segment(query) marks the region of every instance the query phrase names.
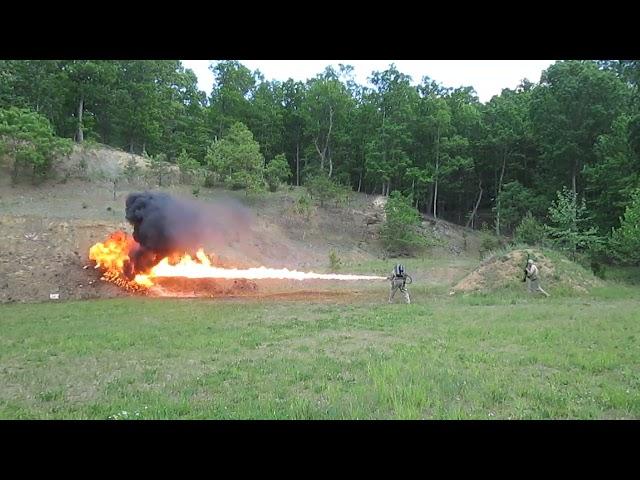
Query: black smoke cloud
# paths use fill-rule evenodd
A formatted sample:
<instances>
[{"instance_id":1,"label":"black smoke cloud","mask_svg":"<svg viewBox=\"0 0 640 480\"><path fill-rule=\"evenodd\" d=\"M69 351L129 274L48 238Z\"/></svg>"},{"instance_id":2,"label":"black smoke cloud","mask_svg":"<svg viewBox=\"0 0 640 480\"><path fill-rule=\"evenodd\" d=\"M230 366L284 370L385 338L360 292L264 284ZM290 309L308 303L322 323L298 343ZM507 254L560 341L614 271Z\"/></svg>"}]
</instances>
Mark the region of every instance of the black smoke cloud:
<instances>
[{"instance_id":1,"label":"black smoke cloud","mask_svg":"<svg viewBox=\"0 0 640 480\"><path fill-rule=\"evenodd\" d=\"M172 197L165 193L155 192L131 193L126 200L126 218L133 227L133 236L140 247L130 253L131 263L127 269L128 276L147 271L164 257L172 253L193 253L200 247L208 249L221 247L249 233L251 218L249 210L233 199L219 199L212 203L206 203Z\"/></svg>"}]
</instances>

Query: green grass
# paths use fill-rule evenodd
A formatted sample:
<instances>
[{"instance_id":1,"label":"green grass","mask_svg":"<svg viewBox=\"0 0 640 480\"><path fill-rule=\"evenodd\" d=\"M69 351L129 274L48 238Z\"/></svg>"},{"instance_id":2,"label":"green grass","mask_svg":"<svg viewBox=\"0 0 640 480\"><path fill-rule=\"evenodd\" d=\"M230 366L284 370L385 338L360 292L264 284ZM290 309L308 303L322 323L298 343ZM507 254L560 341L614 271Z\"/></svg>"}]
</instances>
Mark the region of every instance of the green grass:
<instances>
[{"instance_id":1,"label":"green grass","mask_svg":"<svg viewBox=\"0 0 640 480\"><path fill-rule=\"evenodd\" d=\"M382 259L376 258L357 261L345 261L340 271L358 274L390 275L393 268L396 263L404 264L408 273L414 276L419 275L424 271L429 276L429 272L435 268L448 269L457 268L465 270L462 275L468 274L470 270L476 267L478 263L477 258L472 256L464 255L457 257L444 256L432 251L422 256L406 258L392 258Z\"/></svg>"},{"instance_id":2,"label":"green grass","mask_svg":"<svg viewBox=\"0 0 640 480\"><path fill-rule=\"evenodd\" d=\"M75 419L137 418L142 419L206 418L217 419L431 419L640 418L640 349L636 348L640 337L640 295L637 288L614 286L595 289L593 295L544 299L521 294L471 295L452 298L413 291L414 305L386 305L382 289L352 303L180 300L128 298L124 299L46 304L0 306L0 418Z\"/></svg>"},{"instance_id":3,"label":"green grass","mask_svg":"<svg viewBox=\"0 0 640 480\"><path fill-rule=\"evenodd\" d=\"M617 282L635 285L640 285L640 267L626 266L604 266L604 272L605 278L613 282Z\"/></svg>"}]
</instances>

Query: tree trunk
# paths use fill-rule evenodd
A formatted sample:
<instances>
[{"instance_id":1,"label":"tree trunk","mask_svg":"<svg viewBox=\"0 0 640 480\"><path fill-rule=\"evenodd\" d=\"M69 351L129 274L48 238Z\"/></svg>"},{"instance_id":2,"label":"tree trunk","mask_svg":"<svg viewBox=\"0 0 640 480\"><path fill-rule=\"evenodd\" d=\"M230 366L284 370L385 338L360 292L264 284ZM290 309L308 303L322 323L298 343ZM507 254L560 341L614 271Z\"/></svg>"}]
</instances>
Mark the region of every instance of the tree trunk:
<instances>
[{"instance_id":1,"label":"tree trunk","mask_svg":"<svg viewBox=\"0 0 640 480\"><path fill-rule=\"evenodd\" d=\"M299 144L297 141L296 146L296 185L300 187L300 181L299 183L300 175L299 177L300 168L299 149Z\"/></svg>"},{"instance_id":2,"label":"tree trunk","mask_svg":"<svg viewBox=\"0 0 640 480\"><path fill-rule=\"evenodd\" d=\"M434 187L433 209L433 215L434 219L437 219L437 203L438 187L438 183L437 178Z\"/></svg>"},{"instance_id":3,"label":"tree trunk","mask_svg":"<svg viewBox=\"0 0 640 480\"><path fill-rule=\"evenodd\" d=\"M572 176L572 191L574 195L575 197L577 193L577 184L576 180L577 174L577 160L575 160L573 165Z\"/></svg>"},{"instance_id":4,"label":"tree trunk","mask_svg":"<svg viewBox=\"0 0 640 480\"><path fill-rule=\"evenodd\" d=\"M77 115L78 113L78 119L76 139L77 143L82 143L84 139L83 135L82 120L84 104L84 99L81 97L79 102Z\"/></svg>"},{"instance_id":5,"label":"tree trunk","mask_svg":"<svg viewBox=\"0 0 640 480\"><path fill-rule=\"evenodd\" d=\"M437 206L438 186L439 164L439 154L440 132L439 126L437 130L436 149L436 160L435 179L433 201L433 215L434 219L437 219Z\"/></svg>"},{"instance_id":6,"label":"tree trunk","mask_svg":"<svg viewBox=\"0 0 640 480\"><path fill-rule=\"evenodd\" d=\"M16 158L17 147L14 139L13 142L13 161L12 180L12 184L18 183L17 182L19 170L19 163Z\"/></svg>"},{"instance_id":7,"label":"tree trunk","mask_svg":"<svg viewBox=\"0 0 640 480\"><path fill-rule=\"evenodd\" d=\"M359 174L358 191L359 194L361 192L362 178L363 175L361 174L363 173L361 169Z\"/></svg>"},{"instance_id":8,"label":"tree trunk","mask_svg":"<svg viewBox=\"0 0 640 480\"><path fill-rule=\"evenodd\" d=\"M501 173L499 179L498 186L498 190L496 198L496 235L500 236L500 220L501 208L500 195L502 187L505 170L506 164L506 159L507 153L506 148L503 151L503 159Z\"/></svg>"},{"instance_id":9,"label":"tree trunk","mask_svg":"<svg viewBox=\"0 0 640 480\"><path fill-rule=\"evenodd\" d=\"M384 138L385 126L386 111L384 106L383 105L382 114L383 114L381 127L380 134L380 145L382 149L383 165L387 167L387 154L385 146ZM383 196L384 194L384 187L385 183L383 180Z\"/></svg>"},{"instance_id":10,"label":"tree trunk","mask_svg":"<svg viewBox=\"0 0 640 480\"><path fill-rule=\"evenodd\" d=\"M333 108L329 106L329 129L328 129L326 141L325 146L325 151L326 153L329 147L330 139L333 123Z\"/></svg>"},{"instance_id":11,"label":"tree trunk","mask_svg":"<svg viewBox=\"0 0 640 480\"><path fill-rule=\"evenodd\" d=\"M320 168L322 172L324 169L324 163L325 159L324 152L320 150L318 143L318 138L314 139L314 145L320 157Z\"/></svg>"},{"instance_id":12,"label":"tree trunk","mask_svg":"<svg viewBox=\"0 0 640 480\"><path fill-rule=\"evenodd\" d=\"M466 227L469 227L470 223L471 224L473 228L475 217L483 194L483 190L482 186L481 179L479 179L479 194L473 210L471 215L468 221L467 222Z\"/></svg>"},{"instance_id":13,"label":"tree trunk","mask_svg":"<svg viewBox=\"0 0 640 480\"><path fill-rule=\"evenodd\" d=\"M327 157L327 152L329 145L333 122L333 111L332 107L329 107L329 126L324 147L321 151L318 144L319 138L314 139L314 144L318 153L320 157L321 165L321 170L324 170L324 164ZM329 175L331 175L331 170Z\"/></svg>"}]
</instances>

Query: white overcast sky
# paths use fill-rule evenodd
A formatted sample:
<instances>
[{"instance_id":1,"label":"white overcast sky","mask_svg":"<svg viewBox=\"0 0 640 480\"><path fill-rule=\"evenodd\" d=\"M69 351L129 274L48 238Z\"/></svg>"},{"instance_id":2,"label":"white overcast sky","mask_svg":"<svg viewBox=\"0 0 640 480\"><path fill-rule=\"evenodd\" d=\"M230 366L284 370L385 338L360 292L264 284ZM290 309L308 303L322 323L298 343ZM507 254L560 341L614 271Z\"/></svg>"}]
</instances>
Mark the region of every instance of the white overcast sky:
<instances>
[{"instance_id":1,"label":"white overcast sky","mask_svg":"<svg viewBox=\"0 0 640 480\"><path fill-rule=\"evenodd\" d=\"M394 63L399 71L412 77L413 83L418 84L425 75L446 87L473 86L481 102L487 102L495 95L499 95L503 88L515 88L524 77L535 83L539 82L542 71L550 66L556 60L238 60L252 71L260 70L267 80L277 80L284 81L290 78L303 81L320 73L329 65L336 66L341 63L354 66L355 80L360 84L369 85L367 78L375 71L386 70L390 64ZM187 68L191 68L198 77L199 88L210 95L213 83L213 75L209 68L210 60L183 60L183 65Z\"/></svg>"}]
</instances>

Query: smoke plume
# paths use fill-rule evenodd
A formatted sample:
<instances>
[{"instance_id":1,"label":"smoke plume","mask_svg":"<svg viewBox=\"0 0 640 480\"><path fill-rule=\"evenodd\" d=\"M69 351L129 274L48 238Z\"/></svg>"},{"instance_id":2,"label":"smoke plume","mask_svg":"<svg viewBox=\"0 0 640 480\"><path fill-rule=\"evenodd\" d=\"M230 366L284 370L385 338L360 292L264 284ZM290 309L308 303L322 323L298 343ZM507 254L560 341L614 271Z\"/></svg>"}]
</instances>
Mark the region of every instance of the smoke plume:
<instances>
[{"instance_id":1,"label":"smoke plume","mask_svg":"<svg viewBox=\"0 0 640 480\"><path fill-rule=\"evenodd\" d=\"M174 253L194 253L198 248L213 249L222 247L246 234L249 230L251 217L249 210L233 199L219 199L212 203L206 203L172 197L165 193L155 192L131 193L126 200L126 218L134 228L133 237L140 246L130 254L131 262L127 274L131 276L136 273L147 271L164 257Z\"/></svg>"}]
</instances>

